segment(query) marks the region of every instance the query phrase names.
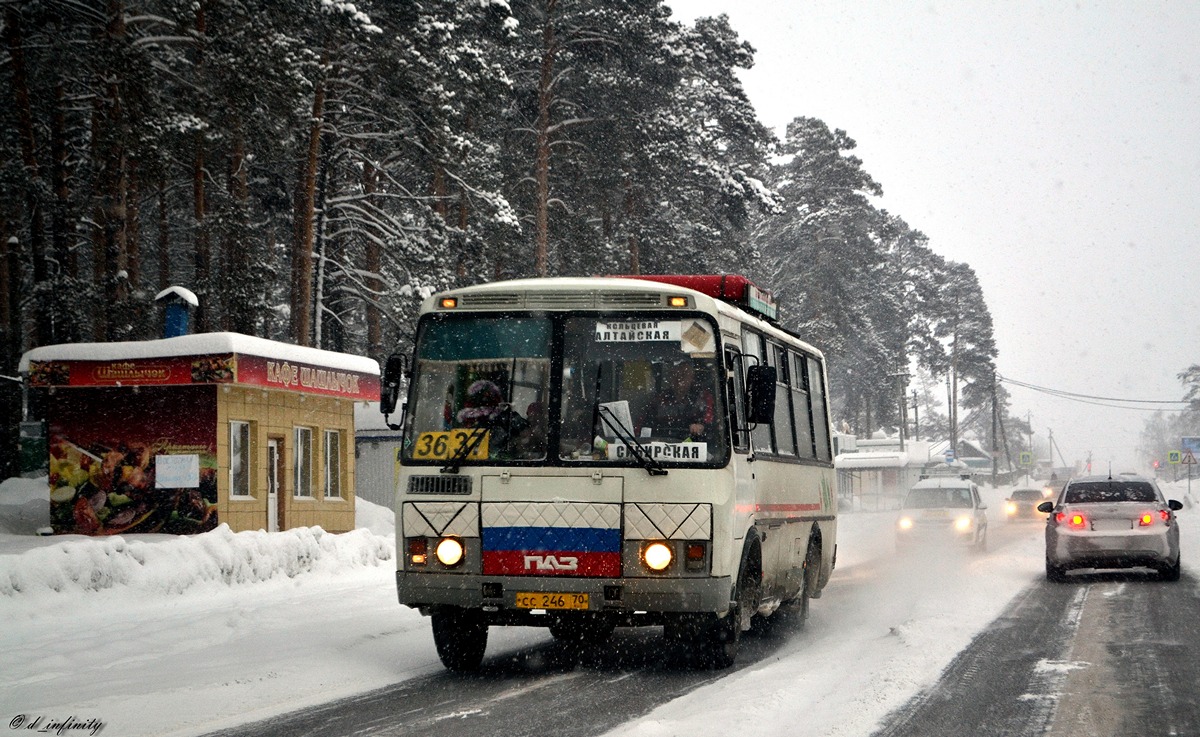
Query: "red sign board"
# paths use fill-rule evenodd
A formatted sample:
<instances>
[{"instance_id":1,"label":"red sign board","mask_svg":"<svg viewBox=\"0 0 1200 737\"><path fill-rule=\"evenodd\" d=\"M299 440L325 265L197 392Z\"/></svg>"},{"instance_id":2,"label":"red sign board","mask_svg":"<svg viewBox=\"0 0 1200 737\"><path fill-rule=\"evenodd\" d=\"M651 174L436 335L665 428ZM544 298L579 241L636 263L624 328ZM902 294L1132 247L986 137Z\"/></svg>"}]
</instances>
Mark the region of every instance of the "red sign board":
<instances>
[{"instance_id":1,"label":"red sign board","mask_svg":"<svg viewBox=\"0 0 1200 737\"><path fill-rule=\"evenodd\" d=\"M32 362L30 366L30 385L39 387L60 386L78 387L225 384L230 383L356 399L372 400L379 397L380 384L378 375L247 355L226 354L214 355L104 361L83 361L79 360Z\"/></svg>"}]
</instances>

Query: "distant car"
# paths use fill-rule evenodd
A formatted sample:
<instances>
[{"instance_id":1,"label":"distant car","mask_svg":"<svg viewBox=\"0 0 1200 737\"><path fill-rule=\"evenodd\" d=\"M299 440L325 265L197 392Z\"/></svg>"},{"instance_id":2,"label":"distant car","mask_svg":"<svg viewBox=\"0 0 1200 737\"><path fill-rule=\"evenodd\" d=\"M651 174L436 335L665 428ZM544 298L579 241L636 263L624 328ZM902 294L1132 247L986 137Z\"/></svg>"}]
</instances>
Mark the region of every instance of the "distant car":
<instances>
[{"instance_id":1,"label":"distant car","mask_svg":"<svg viewBox=\"0 0 1200 737\"><path fill-rule=\"evenodd\" d=\"M1162 580L1177 581L1180 576L1180 554L1179 531L1174 512L1183 508L1177 500L1166 500L1155 482L1145 478L1122 475L1117 477L1095 476L1076 478L1067 482L1056 501L1042 502L1037 510L1049 514L1046 529L1046 577L1052 581L1064 581L1069 570L1080 568L1111 568L1148 567L1158 571Z\"/></svg>"},{"instance_id":2,"label":"distant car","mask_svg":"<svg viewBox=\"0 0 1200 737\"><path fill-rule=\"evenodd\" d=\"M921 542L951 542L972 547L975 551L985 551L987 543L987 525L986 506L981 501L978 488L969 478L951 477L935 477L920 480L905 495L897 522L897 547L902 549Z\"/></svg>"},{"instance_id":3,"label":"distant car","mask_svg":"<svg viewBox=\"0 0 1200 737\"><path fill-rule=\"evenodd\" d=\"M1044 515L1037 510L1038 505L1047 499L1043 489L1024 488L1014 490L1010 496L1005 500L1005 510L1006 518L1010 521L1022 519L1043 519Z\"/></svg>"}]
</instances>

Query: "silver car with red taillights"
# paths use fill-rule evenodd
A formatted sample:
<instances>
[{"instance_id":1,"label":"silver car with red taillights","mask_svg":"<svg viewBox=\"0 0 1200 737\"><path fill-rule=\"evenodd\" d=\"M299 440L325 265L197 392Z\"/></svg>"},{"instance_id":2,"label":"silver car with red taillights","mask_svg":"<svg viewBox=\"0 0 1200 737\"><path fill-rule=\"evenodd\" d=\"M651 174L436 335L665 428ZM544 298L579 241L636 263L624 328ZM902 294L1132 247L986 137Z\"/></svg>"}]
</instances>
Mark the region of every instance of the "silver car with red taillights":
<instances>
[{"instance_id":1,"label":"silver car with red taillights","mask_svg":"<svg viewBox=\"0 0 1200 737\"><path fill-rule=\"evenodd\" d=\"M1103 569L1137 567L1147 567L1158 571L1163 580L1178 581L1180 574L1179 530L1173 513L1183 507L1177 500L1166 500L1153 480L1123 475L1119 477L1094 476L1071 479L1063 488L1055 502L1045 502L1038 506L1039 511L1049 514L1046 530L1046 577L1052 581L1064 581L1069 570L1083 568Z\"/></svg>"}]
</instances>

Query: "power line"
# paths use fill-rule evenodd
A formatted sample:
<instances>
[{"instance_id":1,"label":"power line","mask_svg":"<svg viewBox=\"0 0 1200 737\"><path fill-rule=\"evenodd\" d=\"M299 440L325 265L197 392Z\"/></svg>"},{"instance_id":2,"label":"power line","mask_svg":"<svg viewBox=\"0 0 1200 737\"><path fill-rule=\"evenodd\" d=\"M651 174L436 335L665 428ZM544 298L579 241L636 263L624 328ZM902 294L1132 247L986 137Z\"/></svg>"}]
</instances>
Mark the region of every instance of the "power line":
<instances>
[{"instance_id":1,"label":"power line","mask_svg":"<svg viewBox=\"0 0 1200 737\"><path fill-rule=\"evenodd\" d=\"M1191 403L1186 400L1155 400L1133 399L1082 394L1044 387L1001 376L997 374L996 378L1001 382L1028 389L1060 398L1092 405L1121 409L1145 411L1160 411L1163 407L1140 407L1127 405L1176 405L1170 409L1186 409ZM1108 404L1114 401L1121 404Z\"/></svg>"}]
</instances>

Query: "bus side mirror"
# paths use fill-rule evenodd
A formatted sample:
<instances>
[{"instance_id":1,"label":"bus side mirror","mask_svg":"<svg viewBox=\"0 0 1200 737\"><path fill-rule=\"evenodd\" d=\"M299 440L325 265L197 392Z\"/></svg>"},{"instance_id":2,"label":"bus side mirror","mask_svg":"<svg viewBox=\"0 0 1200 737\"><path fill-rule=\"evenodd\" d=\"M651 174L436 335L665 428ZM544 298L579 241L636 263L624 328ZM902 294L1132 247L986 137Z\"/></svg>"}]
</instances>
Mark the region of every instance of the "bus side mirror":
<instances>
[{"instance_id":1,"label":"bus side mirror","mask_svg":"<svg viewBox=\"0 0 1200 737\"><path fill-rule=\"evenodd\" d=\"M747 421L752 424L764 423L769 424L773 422L775 404L776 382L776 368L768 366L756 365L748 367L747 374Z\"/></svg>"},{"instance_id":2,"label":"bus side mirror","mask_svg":"<svg viewBox=\"0 0 1200 737\"><path fill-rule=\"evenodd\" d=\"M408 370L408 364L406 356L399 354L392 354L387 358L381 385L380 410L385 419L395 411L399 396L402 381Z\"/></svg>"}]
</instances>

